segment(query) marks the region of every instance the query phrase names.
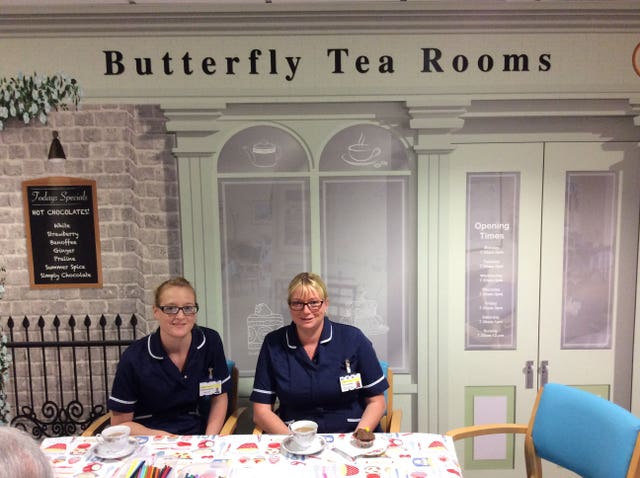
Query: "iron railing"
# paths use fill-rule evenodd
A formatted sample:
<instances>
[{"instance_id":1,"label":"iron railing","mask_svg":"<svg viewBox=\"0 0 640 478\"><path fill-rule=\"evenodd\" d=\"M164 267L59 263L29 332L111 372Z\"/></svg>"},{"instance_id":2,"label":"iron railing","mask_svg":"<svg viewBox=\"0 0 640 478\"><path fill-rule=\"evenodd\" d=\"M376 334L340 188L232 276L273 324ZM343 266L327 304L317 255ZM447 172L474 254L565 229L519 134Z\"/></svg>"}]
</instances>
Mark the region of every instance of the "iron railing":
<instances>
[{"instance_id":1,"label":"iron railing","mask_svg":"<svg viewBox=\"0 0 640 478\"><path fill-rule=\"evenodd\" d=\"M11 425L24 429L37 438L80 434L98 417L107 412L106 405L118 361L123 351L136 337L137 316L133 315L126 322L118 315L109 320L102 314L96 321L87 316L80 323L72 315L64 323L57 315L49 322L41 316L33 322L26 316L20 321L9 318L1 325L8 339L7 345L11 358L7 388L8 400L11 410Z\"/></svg>"}]
</instances>

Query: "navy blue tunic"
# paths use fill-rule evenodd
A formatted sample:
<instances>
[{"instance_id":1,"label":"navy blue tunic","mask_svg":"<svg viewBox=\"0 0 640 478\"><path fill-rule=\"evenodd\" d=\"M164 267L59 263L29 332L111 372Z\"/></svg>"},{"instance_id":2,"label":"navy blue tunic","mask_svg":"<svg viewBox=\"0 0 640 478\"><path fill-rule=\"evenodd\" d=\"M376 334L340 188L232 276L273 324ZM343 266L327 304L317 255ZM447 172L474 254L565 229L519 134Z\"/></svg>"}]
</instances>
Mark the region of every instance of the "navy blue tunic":
<instances>
[{"instance_id":1,"label":"navy blue tunic","mask_svg":"<svg viewBox=\"0 0 640 478\"><path fill-rule=\"evenodd\" d=\"M124 352L118 365L108 404L110 410L127 413L134 413L134 421L150 428L160 429L176 434L201 434L205 432L208 415L209 396L200 396L200 384L215 381L221 381L221 392L230 394L232 385L220 336L216 331L208 328L195 326L192 331L192 339L184 369L182 373L170 359L161 344L159 330L131 344Z\"/></svg>"},{"instance_id":2,"label":"navy blue tunic","mask_svg":"<svg viewBox=\"0 0 640 478\"><path fill-rule=\"evenodd\" d=\"M314 359L310 359L300 342L293 323L270 333L265 337L258 360L253 389L250 400L257 403L272 404L279 398L278 414L285 423L294 420L309 419L317 422L320 433L331 433L352 432L360 420L366 404L364 398L382 394L389 387L370 341L357 327L333 322L325 317L321 336ZM362 388L345 392L341 390L340 377L348 375L347 360L353 374L360 373L362 381Z\"/></svg>"}]
</instances>

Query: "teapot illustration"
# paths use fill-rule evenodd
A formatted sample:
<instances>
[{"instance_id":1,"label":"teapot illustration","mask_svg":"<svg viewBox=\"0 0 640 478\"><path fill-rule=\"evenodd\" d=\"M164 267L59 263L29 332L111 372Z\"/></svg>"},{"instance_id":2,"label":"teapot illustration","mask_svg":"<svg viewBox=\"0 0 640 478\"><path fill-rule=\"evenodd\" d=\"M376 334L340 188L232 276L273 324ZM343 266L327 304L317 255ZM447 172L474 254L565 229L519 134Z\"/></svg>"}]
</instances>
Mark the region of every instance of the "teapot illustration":
<instances>
[{"instance_id":1,"label":"teapot illustration","mask_svg":"<svg viewBox=\"0 0 640 478\"><path fill-rule=\"evenodd\" d=\"M277 145L266 140L261 140L250 147L244 146L243 148L246 152L253 165L257 167L274 167L280 158L280 150Z\"/></svg>"}]
</instances>

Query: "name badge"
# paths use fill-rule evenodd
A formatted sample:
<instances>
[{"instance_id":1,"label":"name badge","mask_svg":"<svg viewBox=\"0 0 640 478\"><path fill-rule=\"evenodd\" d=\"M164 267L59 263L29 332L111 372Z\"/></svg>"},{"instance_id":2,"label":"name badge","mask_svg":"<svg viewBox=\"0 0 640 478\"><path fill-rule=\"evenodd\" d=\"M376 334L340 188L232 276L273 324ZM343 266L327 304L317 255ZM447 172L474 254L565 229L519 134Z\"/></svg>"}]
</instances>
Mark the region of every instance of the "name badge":
<instances>
[{"instance_id":1,"label":"name badge","mask_svg":"<svg viewBox=\"0 0 640 478\"><path fill-rule=\"evenodd\" d=\"M351 374L340 377L340 381L341 391L344 392L360 389L362 388L362 382L360 373L354 373L356 374Z\"/></svg>"},{"instance_id":2,"label":"name badge","mask_svg":"<svg viewBox=\"0 0 640 478\"><path fill-rule=\"evenodd\" d=\"M222 383L221 379L216 381L200 382L199 387L199 396L207 396L220 394L222 389Z\"/></svg>"}]
</instances>

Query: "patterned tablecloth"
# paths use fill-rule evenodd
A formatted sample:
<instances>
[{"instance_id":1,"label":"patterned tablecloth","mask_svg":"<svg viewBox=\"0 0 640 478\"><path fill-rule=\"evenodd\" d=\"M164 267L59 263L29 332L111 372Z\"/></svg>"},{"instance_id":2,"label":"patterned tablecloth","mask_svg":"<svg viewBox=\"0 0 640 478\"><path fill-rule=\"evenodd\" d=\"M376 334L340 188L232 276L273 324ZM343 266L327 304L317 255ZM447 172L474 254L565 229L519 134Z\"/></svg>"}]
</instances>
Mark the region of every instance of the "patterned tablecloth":
<instances>
[{"instance_id":1,"label":"patterned tablecloth","mask_svg":"<svg viewBox=\"0 0 640 478\"><path fill-rule=\"evenodd\" d=\"M330 478L355 477L378 478L454 478L462 476L452 439L444 436L420 433L397 433L393 434L377 434L374 449L378 456L350 456L358 451L352 445L350 435L338 434L320 435L321 449L313 455L298 455L287 452L287 436L277 435L185 436L165 437L140 436L131 439L131 453L119 459L101 458L95 437L65 437L44 439L41 447L52 463L56 477L95 478L128 478L138 465L165 471L167 478L256 478L263 477ZM146 476L160 477L161 473L153 476L150 470Z\"/></svg>"}]
</instances>

